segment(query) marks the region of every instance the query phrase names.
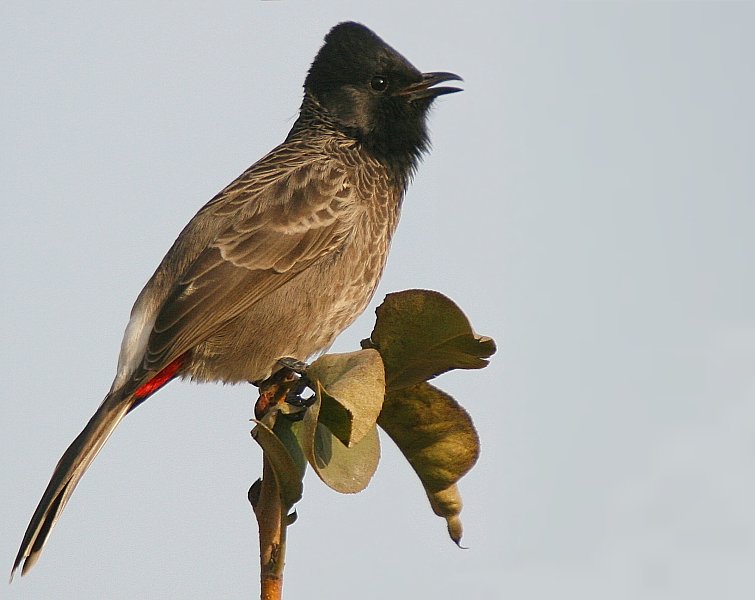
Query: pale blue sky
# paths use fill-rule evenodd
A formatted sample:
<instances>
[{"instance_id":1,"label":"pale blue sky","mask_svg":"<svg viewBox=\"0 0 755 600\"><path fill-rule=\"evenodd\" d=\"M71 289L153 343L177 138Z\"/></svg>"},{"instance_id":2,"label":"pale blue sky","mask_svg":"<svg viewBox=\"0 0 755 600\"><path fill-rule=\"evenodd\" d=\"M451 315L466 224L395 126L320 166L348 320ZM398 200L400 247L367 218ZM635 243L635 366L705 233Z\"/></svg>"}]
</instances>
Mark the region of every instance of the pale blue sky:
<instances>
[{"instance_id":1,"label":"pale blue sky","mask_svg":"<svg viewBox=\"0 0 755 600\"><path fill-rule=\"evenodd\" d=\"M748 598L755 597L755 286L753 282L755 203L754 5L707 3L375 3L358 7L346 2L135 2L115 7L93 2L51 3L5 2L0 12L2 190L2 374L0 563L9 569L21 536L57 459L97 406L112 380L122 332L131 303L183 225L205 201L284 137L296 116L305 72L327 30L340 20L363 21L423 70L451 70L465 77L465 92L439 100L430 120L434 147L410 190L384 278L371 308L337 343L334 350L353 350L370 331L374 307L387 292L413 287L435 288L458 301L479 332L496 338L500 350L486 371L448 374L437 382L470 410L482 437L482 459L462 483L466 552L452 545L407 464L386 439L381 467L365 493L340 497L309 474L297 524L290 529L285 598L376 599L398 597L610 600ZM257 595L257 538L245 491L260 472L260 452L248 435L253 388L172 384L127 418L84 478L34 572L0 592L10 599L248 598Z\"/></svg>"}]
</instances>

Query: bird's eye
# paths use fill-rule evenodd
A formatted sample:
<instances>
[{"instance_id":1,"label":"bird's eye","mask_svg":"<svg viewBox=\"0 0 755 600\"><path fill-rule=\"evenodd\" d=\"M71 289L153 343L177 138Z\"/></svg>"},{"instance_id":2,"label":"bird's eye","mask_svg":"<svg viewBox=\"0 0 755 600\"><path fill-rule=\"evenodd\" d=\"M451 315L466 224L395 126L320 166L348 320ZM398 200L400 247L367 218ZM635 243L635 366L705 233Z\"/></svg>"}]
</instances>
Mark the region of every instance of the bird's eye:
<instances>
[{"instance_id":1,"label":"bird's eye","mask_svg":"<svg viewBox=\"0 0 755 600\"><path fill-rule=\"evenodd\" d=\"M370 85L372 89L378 92L382 92L387 88L388 84L388 80L381 76L373 76L370 82Z\"/></svg>"}]
</instances>

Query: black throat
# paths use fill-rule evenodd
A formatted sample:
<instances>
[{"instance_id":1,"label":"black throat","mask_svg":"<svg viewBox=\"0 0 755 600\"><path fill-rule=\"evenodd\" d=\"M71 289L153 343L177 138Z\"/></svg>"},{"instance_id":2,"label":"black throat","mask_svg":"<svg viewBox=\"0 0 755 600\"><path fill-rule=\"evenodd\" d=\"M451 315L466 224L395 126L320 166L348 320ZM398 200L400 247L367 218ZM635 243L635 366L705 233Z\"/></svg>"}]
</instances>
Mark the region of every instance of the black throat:
<instances>
[{"instance_id":1,"label":"black throat","mask_svg":"<svg viewBox=\"0 0 755 600\"><path fill-rule=\"evenodd\" d=\"M423 118L413 121L413 125L407 126L404 121L388 127L378 133L364 134L357 129L346 127L334 120L324 107L310 93L305 93L299 115L285 141L312 135L320 136L327 135L344 136L357 142L371 156L387 168L393 180L405 190L409 184L423 155L429 150L429 141Z\"/></svg>"}]
</instances>

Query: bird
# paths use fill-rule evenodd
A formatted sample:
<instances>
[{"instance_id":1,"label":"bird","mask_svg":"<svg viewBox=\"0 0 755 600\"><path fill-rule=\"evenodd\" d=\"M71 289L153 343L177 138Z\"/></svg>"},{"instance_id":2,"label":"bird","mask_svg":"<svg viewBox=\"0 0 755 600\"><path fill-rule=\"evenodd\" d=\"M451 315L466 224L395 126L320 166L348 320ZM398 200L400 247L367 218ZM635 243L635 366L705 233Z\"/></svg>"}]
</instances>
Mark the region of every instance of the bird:
<instances>
[{"instance_id":1,"label":"bird","mask_svg":"<svg viewBox=\"0 0 755 600\"><path fill-rule=\"evenodd\" d=\"M328 349L338 335L366 309L382 274L406 190L429 146L427 116L434 99L462 89L438 84L462 79L452 72L421 72L365 25L343 21L329 30L306 75L299 114L285 140L208 201L185 226L137 298L123 336L114 382L97 410L59 460L27 528L11 570L11 579L20 566L23 576L36 564L53 528L85 471L124 417L171 380L180 378L203 382L260 384L280 370L284 360L304 361Z\"/></svg>"}]
</instances>

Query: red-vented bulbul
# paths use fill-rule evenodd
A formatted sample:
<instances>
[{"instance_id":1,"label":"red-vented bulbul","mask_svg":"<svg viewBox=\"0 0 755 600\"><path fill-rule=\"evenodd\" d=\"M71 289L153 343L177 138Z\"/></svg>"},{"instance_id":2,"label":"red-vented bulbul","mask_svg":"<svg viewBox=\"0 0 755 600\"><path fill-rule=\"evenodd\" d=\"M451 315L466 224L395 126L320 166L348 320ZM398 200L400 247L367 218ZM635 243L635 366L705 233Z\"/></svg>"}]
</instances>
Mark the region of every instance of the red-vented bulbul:
<instances>
[{"instance_id":1,"label":"red-vented bulbul","mask_svg":"<svg viewBox=\"0 0 755 600\"><path fill-rule=\"evenodd\" d=\"M279 358L305 359L329 347L336 336L364 310L374 292L384 266L405 190L422 154L427 150L426 115L435 97L460 90L435 84L461 78L448 72L422 73L365 26L349 22L336 25L328 34L306 77L300 114L284 142L261 159L206 204L184 228L136 300L122 342L115 380L100 407L60 459L27 529L12 568L25 574L36 563L53 527L86 469L124 416L174 377L187 377L197 381L261 382L280 368Z\"/></svg>"}]
</instances>

